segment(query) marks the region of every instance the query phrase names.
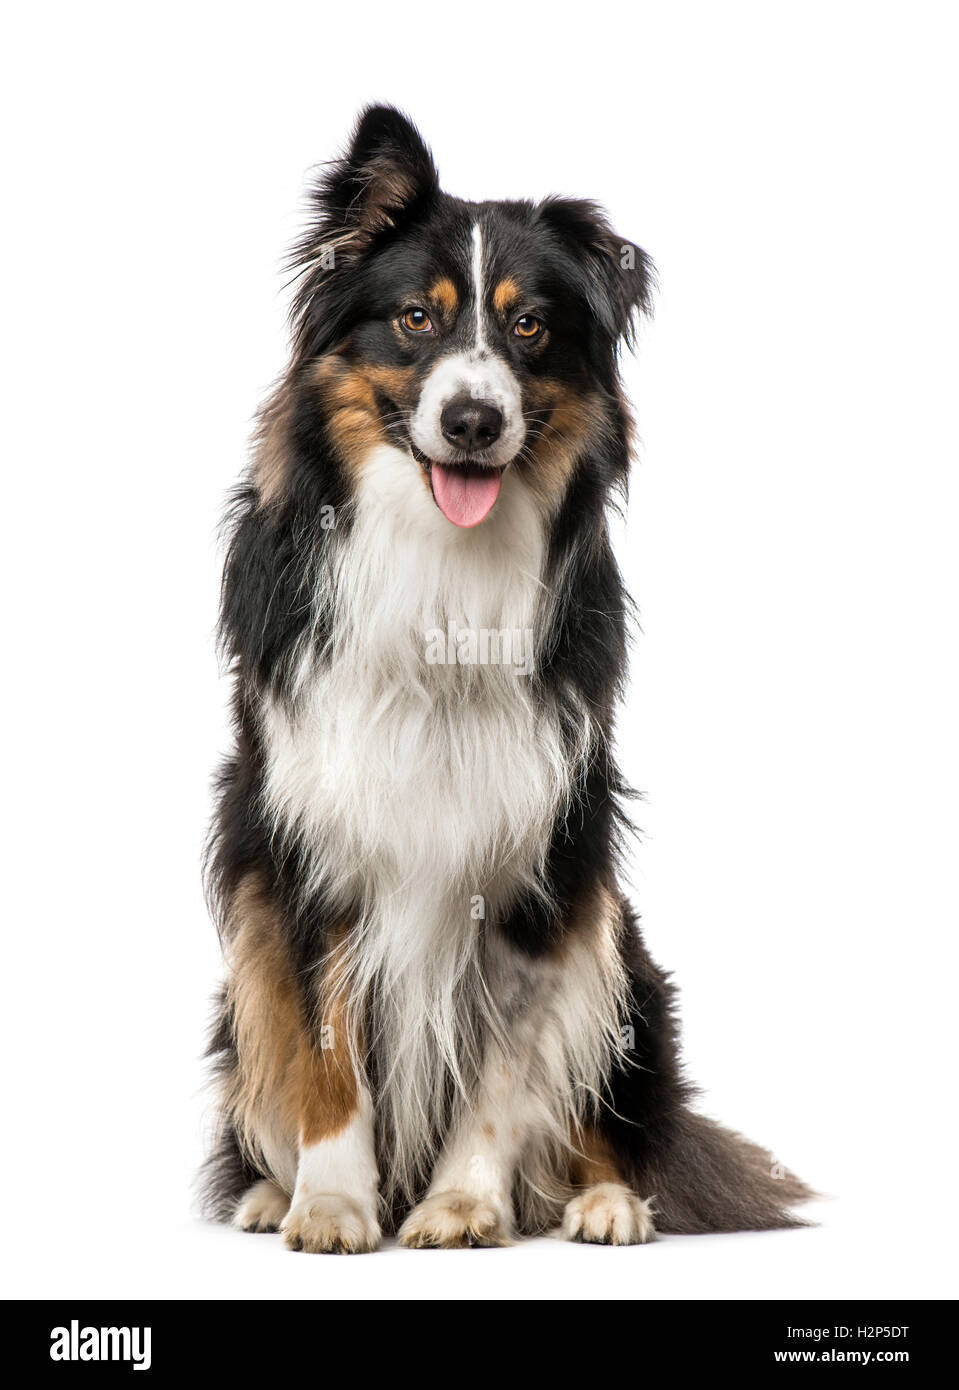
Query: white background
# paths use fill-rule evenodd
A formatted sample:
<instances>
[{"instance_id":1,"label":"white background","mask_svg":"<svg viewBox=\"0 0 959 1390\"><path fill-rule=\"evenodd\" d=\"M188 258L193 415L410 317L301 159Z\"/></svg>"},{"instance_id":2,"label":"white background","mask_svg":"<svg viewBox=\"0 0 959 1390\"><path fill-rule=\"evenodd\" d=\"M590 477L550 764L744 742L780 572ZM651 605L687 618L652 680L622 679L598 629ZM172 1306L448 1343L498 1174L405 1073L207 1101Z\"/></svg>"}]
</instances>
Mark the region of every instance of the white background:
<instances>
[{"instance_id":1,"label":"white background","mask_svg":"<svg viewBox=\"0 0 959 1390\"><path fill-rule=\"evenodd\" d=\"M957 801L957 277L955 33L948 5L812 3L797 4L378 5L35 5L8 20L3 80L4 692L4 1277L11 1296L496 1297L864 1297L954 1294L954 1051ZM226 744L225 695L213 654L220 504L244 460L250 417L285 357L281 254L297 231L307 169L340 149L358 107L375 98L408 107L433 145L446 187L470 198L575 193L603 200L620 231L652 252L662 277L656 316L627 372L644 439L620 553L643 618L619 743L628 774L646 793L633 887L652 950L681 983L688 1063L708 1110L763 1142L834 1199L817 1207L820 1228L795 1233L671 1239L623 1252L538 1241L505 1251L306 1257L198 1220L189 1207L203 1124L201 1045L220 960L198 882L210 770Z\"/></svg>"}]
</instances>

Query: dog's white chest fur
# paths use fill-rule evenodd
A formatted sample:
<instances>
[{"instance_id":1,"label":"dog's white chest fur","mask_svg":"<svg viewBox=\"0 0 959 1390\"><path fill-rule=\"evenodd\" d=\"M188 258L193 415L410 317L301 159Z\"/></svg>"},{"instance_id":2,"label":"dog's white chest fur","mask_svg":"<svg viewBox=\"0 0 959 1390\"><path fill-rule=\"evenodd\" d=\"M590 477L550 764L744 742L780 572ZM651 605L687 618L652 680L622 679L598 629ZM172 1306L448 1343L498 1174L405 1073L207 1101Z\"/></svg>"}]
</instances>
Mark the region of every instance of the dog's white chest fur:
<instances>
[{"instance_id":1,"label":"dog's white chest fur","mask_svg":"<svg viewBox=\"0 0 959 1390\"><path fill-rule=\"evenodd\" d=\"M334 593L319 593L317 604L332 601L336 633L326 654L306 653L295 710L267 703L263 722L269 756L268 795L272 813L287 829L296 827L311 858L318 888L371 910L380 895L439 900L480 894L503 872L527 873L541 849L565 785L566 770L556 722L533 698L530 675L496 640L478 647L490 660L466 664L435 661L436 632L514 633L531 644L542 612L543 527L540 512L519 478L506 477L495 513L477 531L458 531L438 512L408 456L384 447L371 458L364 473L354 527L338 551L328 580Z\"/></svg>"}]
</instances>

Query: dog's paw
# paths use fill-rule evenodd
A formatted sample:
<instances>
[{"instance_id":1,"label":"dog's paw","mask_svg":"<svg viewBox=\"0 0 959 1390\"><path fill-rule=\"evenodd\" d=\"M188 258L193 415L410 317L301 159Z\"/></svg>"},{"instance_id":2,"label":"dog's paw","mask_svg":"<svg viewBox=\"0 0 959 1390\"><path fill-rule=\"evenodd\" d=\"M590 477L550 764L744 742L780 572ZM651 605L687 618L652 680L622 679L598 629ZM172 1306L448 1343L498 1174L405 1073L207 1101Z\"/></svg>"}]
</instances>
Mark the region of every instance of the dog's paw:
<instances>
[{"instance_id":1,"label":"dog's paw","mask_svg":"<svg viewBox=\"0 0 959 1390\"><path fill-rule=\"evenodd\" d=\"M503 1246L511 1242L507 1224L495 1207L466 1193L450 1190L430 1196L414 1208L401 1227L398 1238L400 1243L409 1248L455 1248Z\"/></svg>"},{"instance_id":2,"label":"dog's paw","mask_svg":"<svg viewBox=\"0 0 959 1390\"><path fill-rule=\"evenodd\" d=\"M380 1244L381 1230L373 1212L361 1203L341 1194L321 1194L293 1203L280 1228L286 1245L291 1250L312 1253L359 1253L375 1250Z\"/></svg>"},{"instance_id":3,"label":"dog's paw","mask_svg":"<svg viewBox=\"0 0 959 1390\"><path fill-rule=\"evenodd\" d=\"M601 1183L591 1187L569 1201L565 1209L561 1230L563 1238L577 1242L622 1245L642 1244L652 1240L655 1234L653 1216L649 1203L639 1198L625 1186L617 1183Z\"/></svg>"},{"instance_id":4,"label":"dog's paw","mask_svg":"<svg viewBox=\"0 0 959 1390\"><path fill-rule=\"evenodd\" d=\"M246 1232L277 1232L290 1206L290 1199L278 1186L265 1178L252 1186L241 1200L233 1217L233 1224Z\"/></svg>"}]
</instances>

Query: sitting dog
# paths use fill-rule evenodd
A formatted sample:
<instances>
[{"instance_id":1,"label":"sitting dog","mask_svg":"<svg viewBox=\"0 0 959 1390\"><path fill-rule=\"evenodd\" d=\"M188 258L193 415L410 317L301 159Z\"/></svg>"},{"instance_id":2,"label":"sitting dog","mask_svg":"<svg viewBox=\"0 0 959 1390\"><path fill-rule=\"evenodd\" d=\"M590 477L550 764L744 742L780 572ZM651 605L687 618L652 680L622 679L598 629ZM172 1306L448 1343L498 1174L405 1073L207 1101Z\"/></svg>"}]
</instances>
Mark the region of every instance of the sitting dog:
<instances>
[{"instance_id":1,"label":"sitting dog","mask_svg":"<svg viewBox=\"0 0 959 1390\"><path fill-rule=\"evenodd\" d=\"M229 968L213 1039L222 1125L205 1174L211 1211L249 1231L281 1230L289 1248L323 1253L373 1250L385 1226L409 1247L493 1245L558 1226L568 1239L611 1244L645 1243L654 1235L801 1225L788 1209L810 1193L763 1150L694 1112L680 1066L672 988L649 956L617 878L626 792L610 744L624 674L629 603L610 545L606 513L626 485L632 427L616 354L651 301L652 263L587 200L470 203L442 192L430 151L405 115L380 105L362 113L346 155L328 166L312 196L312 224L297 248L291 364L261 414L250 471L233 499L222 603L222 642L235 676L236 749L221 771L207 876Z\"/></svg>"}]
</instances>

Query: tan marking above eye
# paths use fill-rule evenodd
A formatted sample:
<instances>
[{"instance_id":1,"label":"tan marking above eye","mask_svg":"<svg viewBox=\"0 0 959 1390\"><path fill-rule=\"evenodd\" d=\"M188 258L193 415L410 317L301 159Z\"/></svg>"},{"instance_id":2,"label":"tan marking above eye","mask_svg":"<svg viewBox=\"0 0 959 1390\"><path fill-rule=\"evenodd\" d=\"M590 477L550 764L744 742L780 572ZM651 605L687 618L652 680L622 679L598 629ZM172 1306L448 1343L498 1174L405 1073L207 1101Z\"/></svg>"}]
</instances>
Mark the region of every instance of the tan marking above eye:
<instances>
[{"instance_id":1,"label":"tan marking above eye","mask_svg":"<svg viewBox=\"0 0 959 1390\"><path fill-rule=\"evenodd\" d=\"M493 303L497 313L504 317L520 300L521 294L518 284L512 277L506 277L499 282L494 290Z\"/></svg>"},{"instance_id":2,"label":"tan marking above eye","mask_svg":"<svg viewBox=\"0 0 959 1390\"><path fill-rule=\"evenodd\" d=\"M445 314L451 318L455 316L458 308L459 298L455 284L448 278L444 277L437 280L429 291L430 298L436 302Z\"/></svg>"}]
</instances>

